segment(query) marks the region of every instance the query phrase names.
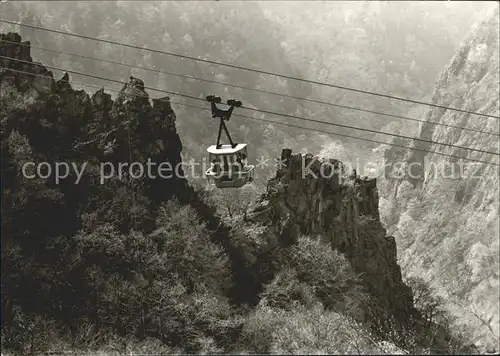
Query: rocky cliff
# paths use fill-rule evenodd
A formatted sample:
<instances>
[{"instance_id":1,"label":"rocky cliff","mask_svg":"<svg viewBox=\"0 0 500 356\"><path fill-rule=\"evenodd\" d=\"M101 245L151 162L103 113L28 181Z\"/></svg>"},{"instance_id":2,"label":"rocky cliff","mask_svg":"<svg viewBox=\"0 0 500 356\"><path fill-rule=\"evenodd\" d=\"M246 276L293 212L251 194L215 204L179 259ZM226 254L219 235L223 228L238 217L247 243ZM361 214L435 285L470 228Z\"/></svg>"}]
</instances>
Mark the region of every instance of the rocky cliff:
<instances>
[{"instance_id":1,"label":"rocky cliff","mask_svg":"<svg viewBox=\"0 0 500 356\"><path fill-rule=\"evenodd\" d=\"M449 301L449 307L475 332L474 340L498 351L499 313L498 307L499 289L498 259L499 229L499 171L498 166L450 158L418 151L389 148L385 155L387 166L386 178L381 184L384 208L383 220L391 234L396 237L405 274L423 276L432 286L435 292ZM476 26L463 43L437 82L432 102L438 104L495 116L499 116L499 13L497 8L490 18ZM433 108L428 111L425 123L420 128L419 138L495 152L499 149L499 119L490 117L485 117L443 109ZM498 156L416 141L406 143L423 150L434 151L479 160L498 163ZM406 168L405 178L399 179L390 174L391 168L402 163L404 168L413 165L413 169ZM435 123L450 124L464 128L456 129L435 125ZM465 129L472 129L491 133L472 132Z\"/></svg>"},{"instance_id":2,"label":"rocky cliff","mask_svg":"<svg viewBox=\"0 0 500 356\"><path fill-rule=\"evenodd\" d=\"M274 178L270 180L267 189L258 205L252 208L248 216L249 220L259 222L268 226L278 226L283 246L288 246L295 243L299 235L319 236L330 244L331 248L344 254L355 271L360 274L364 290L374 297L376 306L371 309L372 317L382 320L394 320L401 325L409 325L410 320L418 319L418 314L413 307L412 290L403 283L400 268L397 263L396 243L392 236L388 236L379 219L378 202L378 193L375 179L361 179L356 176L349 176L340 161L320 159L310 155L294 154L287 149L282 152L281 160L283 164Z\"/></svg>"}]
</instances>

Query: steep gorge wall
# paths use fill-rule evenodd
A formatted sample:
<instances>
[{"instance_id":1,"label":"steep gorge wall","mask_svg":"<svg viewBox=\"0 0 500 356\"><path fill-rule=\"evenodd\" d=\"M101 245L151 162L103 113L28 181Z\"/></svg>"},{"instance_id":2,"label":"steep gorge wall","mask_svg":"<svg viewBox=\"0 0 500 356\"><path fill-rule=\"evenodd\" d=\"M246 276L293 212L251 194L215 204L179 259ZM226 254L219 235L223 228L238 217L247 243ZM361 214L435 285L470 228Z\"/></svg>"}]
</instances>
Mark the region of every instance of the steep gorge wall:
<instances>
[{"instance_id":1,"label":"steep gorge wall","mask_svg":"<svg viewBox=\"0 0 500 356\"><path fill-rule=\"evenodd\" d=\"M387 175L381 185L384 204L383 220L389 231L397 239L401 263L404 267L404 274L423 276L431 285L436 293L441 295L449 302L449 306L474 332L474 341L498 350L499 316L498 304L499 294L499 166L449 158L418 151L391 148L386 151L386 160L390 163L414 164L413 169L406 171L406 178L396 179ZM488 18L471 32L438 80L433 97L433 103L495 116L499 116L499 8ZM494 152L499 150L499 120L444 109L434 108L429 110L425 123L421 126L419 138ZM422 142L409 142L419 149L498 163L498 156L474 152ZM492 135L439 126L432 123L443 123L492 133Z\"/></svg>"}]
</instances>

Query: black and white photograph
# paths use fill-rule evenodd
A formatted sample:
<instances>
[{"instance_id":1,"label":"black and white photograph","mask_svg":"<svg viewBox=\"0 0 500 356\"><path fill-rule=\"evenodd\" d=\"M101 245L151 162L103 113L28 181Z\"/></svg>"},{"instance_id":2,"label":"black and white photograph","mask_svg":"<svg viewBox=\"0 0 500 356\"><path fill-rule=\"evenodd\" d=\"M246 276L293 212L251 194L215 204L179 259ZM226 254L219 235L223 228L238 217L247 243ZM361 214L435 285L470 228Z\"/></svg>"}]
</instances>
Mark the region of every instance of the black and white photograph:
<instances>
[{"instance_id":1,"label":"black and white photograph","mask_svg":"<svg viewBox=\"0 0 500 356\"><path fill-rule=\"evenodd\" d=\"M242 1L222 0L174 1L28 1L0 0L1 269L1 356L46 355L104 356L193 355L499 355L500 351L500 112L499 1L319 1L291 0Z\"/></svg>"}]
</instances>

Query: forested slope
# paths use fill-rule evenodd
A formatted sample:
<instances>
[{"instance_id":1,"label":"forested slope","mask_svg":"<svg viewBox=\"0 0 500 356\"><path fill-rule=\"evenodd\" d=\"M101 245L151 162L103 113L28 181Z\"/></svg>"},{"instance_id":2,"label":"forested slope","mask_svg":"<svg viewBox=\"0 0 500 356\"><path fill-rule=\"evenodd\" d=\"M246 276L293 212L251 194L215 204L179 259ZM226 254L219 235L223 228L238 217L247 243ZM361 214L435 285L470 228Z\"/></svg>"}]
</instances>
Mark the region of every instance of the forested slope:
<instances>
[{"instance_id":1,"label":"forested slope","mask_svg":"<svg viewBox=\"0 0 500 356\"><path fill-rule=\"evenodd\" d=\"M196 333L184 321L190 318L181 308L183 300L197 310L195 300L216 300L229 318L231 313L224 295L231 282L229 260L225 252L211 241L211 234L205 227L209 213L202 222L195 212L204 206L184 179L174 176L167 180L156 177L131 178L137 173L126 168L118 169L118 163L145 162L147 156L154 162L179 163L182 146L175 128L175 116L167 99L155 100L127 95L133 89L147 95L133 82L123 88L122 100L112 101L110 95L101 90L90 96L83 91L76 91L66 82L68 75L58 81L40 64L2 60L1 84L2 150L2 346L10 350L43 350L65 340L70 348L87 347L112 341L115 336L135 335L142 339L151 337L165 343L181 337L183 348L197 348L191 333ZM13 33L0 37L18 44L1 44L0 55L31 62L30 52L20 45L20 36ZM76 168L57 183L54 170L57 163L66 163ZM188 247L199 259L189 262L182 253ZM113 166L115 174L103 173L102 162ZM44 162L49 164L39 171L34 168ZM172 230L176 230L175 239L166 238ZM30 74L20 74L7 69L24 71ZM33 164L23 171L24 163ZM212 304L210 311L218 313ZM110 176L104 184L103 176Z\"/></svg>"},{"instance_id":2,"label":"forested slope","mask_svg":"<svg viewBox=\"0 0 500 356\"><path fill-rule=\"evenodd\" d=\"M447 64L471 26L495 5L484 2L469 3L437 2L386 2L382 1L350 2L288 2L272 1L262 3L265 16L282 27L285 36L282 46L289 61L294 64L301 65L306 76L319 81L418 100L430 100L437 75ZM409 103L331 88L314 86L315 96L331 102L423 119L427 108ZM307 104L312 116L323 116L347 124L394 133L410 134L416 132L418 125L414 122L332 107L319 107ZM360 156L366 152L365 146L372 149L373 144L339 138L340 142ZM369 134L353 130L349 133L372 139ZM381 140L386 141L388 137L380 135Z\"/></svg>"}]
</instances>

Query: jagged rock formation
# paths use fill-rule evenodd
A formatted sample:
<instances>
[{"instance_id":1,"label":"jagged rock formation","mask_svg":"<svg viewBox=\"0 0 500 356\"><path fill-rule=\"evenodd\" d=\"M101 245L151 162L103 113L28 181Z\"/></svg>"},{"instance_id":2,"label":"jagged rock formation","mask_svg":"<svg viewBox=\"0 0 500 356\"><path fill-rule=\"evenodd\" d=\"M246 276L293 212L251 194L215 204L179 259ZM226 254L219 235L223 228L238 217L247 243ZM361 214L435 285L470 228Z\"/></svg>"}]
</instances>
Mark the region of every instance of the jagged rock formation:
<instances>
[{"instance_id":1,"label":"jagged rock formation","mask_svg":"<svg viewBox=\"0 0 500 356\"><path fill-rule=\"evenodd\" d=\"M406 323L417 315L412 305L412 293L410 288L403 283L396 255L396 245L393 237L387 236L385 230L379 220L378 203L378 194L375 180L361 179L347 175L341 162L334 160L320 160L312 155L291 154L291 150L283 150L281 159L284 164L276 173L276 177L269 182L268 191L257 206L248 215L249 220L280 226L282 235L286 240L285 245L293 244L300 233L309 236L321 235L335 249L345 254L356 272L360 273L365 289L375 298L384 318L388 319L392 316L401 323Z\"/></svg>"},{"instance_id":2,"label":"jagged rock formation","mask_svg":"<svg viewBox=\"0 0 500 356\"><path fill-rule=\"evenodd\" d=\"M31 103L25 107L21 118L12 116L6 120L7 131L2 133L8 136L11 130L17 130L23 133L39 130L40 135L46 130L47 136L43 139L48 141L52 139L53 151L65 148L68 152L79 153L80 158L87 156L113 165L117 177L120 173L117 168L120 163L124 164L122 177L130 176L130 166L134 161L146 168L149 159L153 167L151 176L146 176L148 172L143 172L144 177L137 180L137 184L142 184L145 178L148 182L144 187L148 198L154 203L168 200L175 195L181 196L189 191L181 169L178 175L174 174L174 168L181 164L181 155L182 145L175 127L175 115L170 105L169 97L152 100L152 106L144 89L144 81L130 76L130 82L125 84L116 101L102 89L90 96L82 90L77 91L73 90L67 73L59 80L54 80L52 73L41 64L33 63L30 54L29 42L21 42L21 37L16 33L1 34L2 40L9 41L0 43L0 54L14 59L2 59L1 65L6 69L0 70L2 95L6 95L10 90L21 94L24 100ZM159 178L157 167L164 162L168 162L171 168L171 178ZM67 136L60 138L52 137L48 124L52 129L58 126L65 127ZM35 142L29 142L36 146Z\"/></svg>"},{"instance_id":3,"label":"jagged rock formation","mask_svg":"<svg viewBox=\"0 0 500 356\"><path fill-rule=\"evenodd\" d=\"M498 307L499 289L498 258L499 232L499 168L495 166L440 156L419 151L389 148L385 155L389 168L402 163L407 175L402 179L386 174L386 179L381 186L388 210L383 218L390 233L397 237L402 262L406 266L406 274L424 275L436 292L445 298L458 316L469 323L475 334L475 341L498 351L499 313ZM441 105L492 115L499 116L499 12L497 8L490 18L479 24L467 37L437 82L432 102ZM479 116L437 108L433 108L428 111L425 123L421 126L419 138L494 152L499 151L499 119ZM422 142L414 140L413 145L419 149L498 163L498 156ZM493 133L491 135L434 125L432 123L442 123ZM484 320L480 321L473 313L480 315Z\"/></svg>"}]
</instances>

